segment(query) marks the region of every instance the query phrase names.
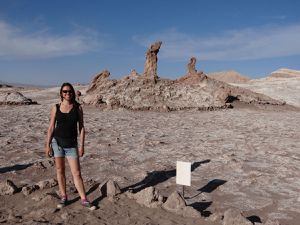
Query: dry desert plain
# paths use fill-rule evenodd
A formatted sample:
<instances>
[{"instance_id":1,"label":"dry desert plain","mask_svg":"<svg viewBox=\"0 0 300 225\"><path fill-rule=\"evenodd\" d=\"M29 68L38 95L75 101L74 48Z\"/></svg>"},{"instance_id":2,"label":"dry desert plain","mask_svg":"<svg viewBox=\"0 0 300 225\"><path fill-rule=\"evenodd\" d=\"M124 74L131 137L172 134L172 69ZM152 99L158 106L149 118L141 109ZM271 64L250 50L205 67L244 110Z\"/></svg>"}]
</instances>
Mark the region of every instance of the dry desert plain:
<instances>
[{"instance_id":1,"label":"dry desert plain","mask_svg":"<svg viewBox=\"0 0 300 225\"><path fill-rule=\"evenodd\" d=\"M232 109L209 111L186 110L173 112L129 111L124 109L108 110L100 110L96 107L83 105L86 131L86 153L80 160L82 167L82 172L89 199L99 207L96 211L88 211L80 206L78 196L74 187L69 169L67 169L68 191L72 200L70 204L61 210L56 209L57 186L35 191L26 195L22 192L0 196L0 223L7 224L151 224L193 224L216 225L223 224L222 217L225 211L231 208L238 208L251 224L263 224L269 219L276 220L285 225L298 225L300 220L300 110L300 78L276 78L258 80L239 85L264 94L276 99L283 100L294 106L258 106L238 105ZM29 186L48 179L55 178L55 169L52 159L47 159L44 154L45 139L48 126L50 109L52 105L59 102L59 88L28 88L18 89L23 95L39 103L35 105L0 105L0 183L10 179L18 188ZM199 211L199 217L184 216L164 210L160 207L150 208L142 205L122 194L112 200L100 196L98 185L108 179L116 181L123 191L130 190L136 192L152 185L166 198L177 189L180 193L182 187L176 185L176 160L192 162L192 185L185 188L186 204ZM83 94L88 86L76 86Z\"/></svg>"}]
</instances>

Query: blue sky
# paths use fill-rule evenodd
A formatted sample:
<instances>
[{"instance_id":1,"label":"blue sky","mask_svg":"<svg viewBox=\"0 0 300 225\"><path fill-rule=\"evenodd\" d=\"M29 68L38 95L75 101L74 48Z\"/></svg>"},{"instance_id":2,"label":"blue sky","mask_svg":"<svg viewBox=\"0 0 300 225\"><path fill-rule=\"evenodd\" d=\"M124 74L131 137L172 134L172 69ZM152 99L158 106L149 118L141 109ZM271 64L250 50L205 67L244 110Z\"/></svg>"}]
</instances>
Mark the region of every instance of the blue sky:
<instances>
[{"instance_id":1,"label":"blue sky","mask_svg":"<svg viewBox=\"0 0 300 225\"><path fill-rule=\"evenodd\" d=\"M185 74L189 58L193 56L197 58L197 69L206 73L233 69L252 78L266 77L270 72L282 67L300 70L300 1L294 0L279 1L275 0L243 0L217 0L204 1L181 0L118 0L91 0L87 1L71 0L53 0L49 1L35 0L0 0L0 81L45 85L58 85L62 82L67 81L75 83L89 83L95 74L107 68L111 73L112 78L120 78L130 73L131 69L136 69L138 73L142 73L145 59L145 53L150 44L156 41L163 41L161 49L158 55L158 73L160 77L175 79Z\"/></svg>"}]
</instances>

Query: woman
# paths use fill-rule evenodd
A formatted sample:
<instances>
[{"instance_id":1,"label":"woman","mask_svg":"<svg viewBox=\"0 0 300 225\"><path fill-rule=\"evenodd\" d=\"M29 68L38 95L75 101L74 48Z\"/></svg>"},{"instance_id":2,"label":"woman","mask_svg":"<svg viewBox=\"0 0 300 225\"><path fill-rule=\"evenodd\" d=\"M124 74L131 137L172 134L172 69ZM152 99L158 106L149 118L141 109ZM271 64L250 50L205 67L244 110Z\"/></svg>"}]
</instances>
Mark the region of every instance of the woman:
<instances>
[{"instance_id":1,"label":"woman","mask_svg":"<svg viewBox=\"0 0 300 225\"><path fill-rule=\"evenodd\" d=\"M46 146L46 153L47 157L51 157L54 155L55 159L57 176L59 186L60 196L61 196L60 201L57 207L61 208L66 205L68 200L66 192L65 162L65 157L67 158L76 188L80 196L82 205L92 210L96 208L87 200L81 173L79 159L79 155L81 158L84 154L84 146L85 132L83 118L83 111L81 106L75 99L75 92L73 86L69 83L63 83L60 90L61 103L53 106L51 112L50 124L48 130ZM80 144L77 143L77 123L79 124Z\"/></svg>"}]
</instances>

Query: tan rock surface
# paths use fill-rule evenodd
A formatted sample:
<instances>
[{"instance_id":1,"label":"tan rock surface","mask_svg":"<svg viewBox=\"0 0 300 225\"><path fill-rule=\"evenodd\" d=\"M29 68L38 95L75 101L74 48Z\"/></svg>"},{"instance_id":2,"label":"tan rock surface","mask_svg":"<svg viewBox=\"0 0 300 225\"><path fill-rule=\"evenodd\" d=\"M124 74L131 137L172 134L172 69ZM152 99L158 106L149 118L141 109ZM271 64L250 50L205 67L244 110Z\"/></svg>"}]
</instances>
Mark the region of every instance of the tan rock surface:
<instances>
[{"instance_id":1,"label":"tan rock surface","mask_svg":"<svg viewBox=\"0 0 300 225\"><path fill-rule=\"evenodd\" d=\"M162 42L157 42L153 44L152 44L146 53L146 59L144 68L144 72L143 76L150 79L155 81L158 78L157 73L157 63L158 59L157 55L161 46Z\"/></svg>"},{"instance_id":2,"label":"tan rock surface","mask_svg":"<svg viewBox=\"0 0 300 225\"><path fill-rule=\"evenodd\" d=\"M289 78L298 77L299 79L300 75L300 71L298 70L294 70L286 68L282 68L272 72L269 76L269 77L274 78Z\"/></svg>"},{"instance_id":3,"label":"tan rock surface","mask_svg":"<svg viewBox=\"0 0 300 225\"><path fill-rule=\"evenodd\" d=\"M187 66L187 74L192 74L197 73L196 66L196 58L194 57L193 56L190 60L190 61Z\"/></svg>"},{"instance_id":4,"label":"tan rock surface","mask_svg":"<svg viewBox=\"0 0 300 225\"><path fill-rule=\"evenodd\" d=\"M214 79L228 83L245 83L249 81L251 79L246 76L242 75L236 71L232 70L228 71L218 72L211 73L208 73L208 76Z\"/></svg>"}]
</instances>

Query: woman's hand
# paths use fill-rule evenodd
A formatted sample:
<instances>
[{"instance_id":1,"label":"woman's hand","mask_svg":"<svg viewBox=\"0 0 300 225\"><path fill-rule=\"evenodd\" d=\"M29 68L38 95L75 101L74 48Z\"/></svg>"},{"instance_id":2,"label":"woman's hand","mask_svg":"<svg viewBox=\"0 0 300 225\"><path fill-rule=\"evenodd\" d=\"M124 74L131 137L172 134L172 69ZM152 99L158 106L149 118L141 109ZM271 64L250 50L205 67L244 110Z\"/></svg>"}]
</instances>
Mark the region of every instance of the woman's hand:
<instances>
[{"instance_id":1,"label":"woman's hand","mask_svg":"<svg viewBox=\"0 0 300 225\"><path fill-rule=\"evenodd\" d=\"M80 146L79 149L79 155L81 158L84 154L84 146Z\"/></svg>"},{"instance_id":2,"label":"woman's hand","mask_svg":"<svg viewBox=\"0 0 300 225\"><path fill-rule=\"evenodd\" d=\"M46 146L45 154L46 152L46 157L47 157L51 158L53 155L53 151L52 147L48 146L47 148Z\"/></svg>"}]
</instances>

